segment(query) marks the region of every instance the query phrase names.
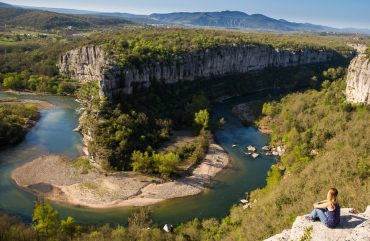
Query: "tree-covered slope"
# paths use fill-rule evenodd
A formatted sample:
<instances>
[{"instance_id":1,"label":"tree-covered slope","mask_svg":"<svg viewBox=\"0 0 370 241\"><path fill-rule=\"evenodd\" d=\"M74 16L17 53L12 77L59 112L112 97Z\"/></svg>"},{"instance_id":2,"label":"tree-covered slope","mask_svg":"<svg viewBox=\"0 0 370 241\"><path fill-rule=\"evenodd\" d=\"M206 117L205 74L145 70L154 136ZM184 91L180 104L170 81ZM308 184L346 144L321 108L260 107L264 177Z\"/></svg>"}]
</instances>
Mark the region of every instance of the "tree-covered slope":
<instances>
[{"instance_id":1,"label":"tree-covered slope","mask_svg":"<svg viewBox=\"0 0 370 241\"><path fill-rule=\"evenodd\" d=\"M32 127L39 116L37 106L31 104L27 104L21 103L16 100L10 99L4 99L0 101L0 148L8 144L14 144L22 140L25 135L30 127Z\"/></svg>"},{"instance_id":2,"label":"tree-covered slope","mask_svg":"<svg viewBox=\"0 0 370 241\"><path fill-rule=\"evenodd\" d=\"M77 29L86 29L106 27L117 26L125 24L129 24L130 22L121 18L107 17L103 17L79 15L70 15L38 10L32 10L28 9L3 7L0 6L0 23L2 26L6 25L12 27L24 27L41 30L59 29L68 27L70 26Z\"/></svg>"},{"instance_id":3,"label":"tree-covered slope","mask_svg":"<svg viewBox=\"0 0 370 241\"><path fill-rule=\"evenodd\" d=\"M359 106L346 103L343 91L345 87L344 77L340 77L342 70L337 71L332 69L326 73L327 80L323 82L321 91L312 90L302 93L289 94L280 101L265 105L263 112L272 118L269 122L272 129L272 145L283 144L286 148L286 152L278 163L272 167L268 175L266 188L252 192L250 200L256 200L251 209L244 210L240 207L234 207L231 211L231 215L223 221L228 222L227 229L221 240L260 240L289 227L297 215L302 215L311 211L313 202L325 198L328 188L335 187L339 190L339 196L340 204L344 207L352 207L363 211L370 202L370 198L368 194L370 190L370 127L368 123L370 116L370 110L368 106Z\"/></svg>"}]
</instances>

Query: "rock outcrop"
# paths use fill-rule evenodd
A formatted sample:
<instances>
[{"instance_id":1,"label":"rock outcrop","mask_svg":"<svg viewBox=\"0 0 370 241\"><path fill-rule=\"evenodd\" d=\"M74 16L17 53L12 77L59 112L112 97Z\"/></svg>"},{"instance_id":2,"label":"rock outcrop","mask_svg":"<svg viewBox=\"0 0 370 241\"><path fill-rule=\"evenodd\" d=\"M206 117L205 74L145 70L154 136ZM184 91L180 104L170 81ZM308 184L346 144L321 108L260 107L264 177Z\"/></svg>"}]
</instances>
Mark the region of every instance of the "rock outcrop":
<instances>
[{"instance_id":1,"label":"rock outcrop","mask_svg":"<svg viewBox=\"0 0 370 241\"><path fill-rule=\"evenodd\" d=\"M300 240L323 241L370 241L370 206L368 206L365 212L360 214L354 214L349 212L353 209L347 208L341 208L341 224L337 227L333 229L328 228L319 221L313 222L306 220L304 216L298 216L293 224L292 229L285 230L281 233L271 237L264 241L296 241Z\"/></svg>"},{"instance_id":2,"label":"rock outcrop","mask_svg":"<svg viewBox=\"0 0 370 241\"><path fill-rule=\"evenodd\" d=\"M361 103L370 104L370 59L364 53L360 53L359 55L352 60L348 70L347 84L346 91L346 96L348 101L354 103Z\"/></svg>"},{"instance_id":3,"label":"rock outcrop","mask_svg":"<svg viewBox=\"0 0 370 241\"><path fill-rule=\"evenodd\" d=\"M110 99L119 99L124 95L132 93L134 85L149 86L151 81L162 81L165 83L174 83L180 81L190 81L198 79L229 74L234 74L246 73L252 71L261 70L268 67L283 67L331 61L336 57L335 51L330 51L307 48L296 51L285 49L279 49L264 45L247 45L239 46L235 45L195 51L173 57L166 62L153 59L136 66L122 68L114 61L114 57L107 54L102 47L96 46L86 46L71 50L61 57L58 65L60 72L82 81L99 80L100 86L103 94Z\"/></svg>"}]
</instances>

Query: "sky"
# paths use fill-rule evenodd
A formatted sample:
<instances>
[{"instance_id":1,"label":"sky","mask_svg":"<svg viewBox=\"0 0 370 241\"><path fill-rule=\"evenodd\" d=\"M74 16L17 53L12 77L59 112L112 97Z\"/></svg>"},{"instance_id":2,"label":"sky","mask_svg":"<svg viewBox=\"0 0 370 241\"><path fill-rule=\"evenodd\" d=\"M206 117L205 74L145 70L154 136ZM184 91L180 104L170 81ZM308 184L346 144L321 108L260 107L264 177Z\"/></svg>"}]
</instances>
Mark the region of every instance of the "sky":
<instances>
[{"instance_id":1,"label":"sky","mask_svg":"<svg viewBox=\"0 0 370 241\"><path fill-rule=\"evenodd\" d=\"M185 11L187 12L208 11L236 10L245 12L249 14L258 13L271 17L279 19L285 19L289 21L302 22L307 22L315 24L320 24L335 27L347 27L366 28L370 29L370 0L64 0L60 1L50 0L0 0L10 4L44 7L66 8L97 11L112 12L123 12L141 14L176 12Z\"/></svg>"}]
</instances>

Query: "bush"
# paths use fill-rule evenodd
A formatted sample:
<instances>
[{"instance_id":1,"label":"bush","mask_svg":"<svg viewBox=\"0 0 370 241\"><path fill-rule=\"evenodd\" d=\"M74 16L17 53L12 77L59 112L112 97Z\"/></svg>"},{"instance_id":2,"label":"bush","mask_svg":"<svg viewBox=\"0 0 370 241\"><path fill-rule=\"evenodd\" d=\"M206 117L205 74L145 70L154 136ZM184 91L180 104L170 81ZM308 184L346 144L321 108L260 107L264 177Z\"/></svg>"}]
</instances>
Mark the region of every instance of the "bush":
<instances>
[{"instance_id":1,"label":"bush","mask_svg":"<svg viewBox=\"0 0 370 241\"><path fill-rule=\"evenodd\" d=\"M179 155L173 152L159 153L154 152L154 151L150 154L147 152L134 151L131 158L132 162L133 171L139 172L147 174L159 174L163 178L170 178L177 169L179 162Z\"/></svg>"},{"instance_id":2,"label":"bush","mask_svg":"<svg viewBox=\"0 0 370 241\"><path fill-rule=\"evenodd\" d=\"M274 101L272 102L265 103L263 104L262 113L265 115L273 117L278 114L280 113L281 109L280 105L276 102Z\"/></svg>"},{"instance_id":3,"label":"bush","mask_svg":"<svg viewBox=\"0 0 370 241\"><path fill-rule=\"evenodd\" d=\"M58 230L59 226L59 219L58 221L59 216L58 212L52 208L50 204L43 204L36 202L32 219L36 224L33 227L37 232L47 237L49 237L55 235Z\"/></svg>"},{"instance_id":4,"label":"bush","mask_svg":"<svg viewBox=\"0 0 370 241\"><path fill-rule=\"evenodd\" d=\"M88 172L92 167L92 166L89 159L87 157L83 156L81 157L80 157L75 160L74 161L72 165L74 167L79 169L81 174L87 174Z\"/></svg>"}]
</instances>

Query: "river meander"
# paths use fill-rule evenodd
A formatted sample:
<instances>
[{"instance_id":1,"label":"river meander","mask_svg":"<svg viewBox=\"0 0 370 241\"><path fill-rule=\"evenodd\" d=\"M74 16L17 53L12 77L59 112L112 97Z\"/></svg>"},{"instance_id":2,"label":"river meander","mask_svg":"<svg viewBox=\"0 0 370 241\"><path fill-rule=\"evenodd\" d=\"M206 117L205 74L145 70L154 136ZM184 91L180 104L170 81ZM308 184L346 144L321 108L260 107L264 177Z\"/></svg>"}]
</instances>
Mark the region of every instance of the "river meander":
<instances>
[{"instance_id":1,"label":"river meander","mask_svg":"<svg viewBox=\"0 0 370 241\"><path fill-rule=\"evenodd\" d=\"M235 115L231 114L231 108L236 104L265 97L266 92L252 95L232 98L224 103L217 103L214 107L213 118L224 117L227 123L215 133L216 140L229 154L231 158L231 166L216 177L214 188L196 196L170 200L151 206L152 217L158 224L183 222L195 218L223 217L227 215L231 206L238 203L238 200L245 197L245 193L265 185L265 181L268 170L276 159L263 155L255 159L243 153L241 149L232 147L233 144L237 144L241 147L245 147L250 144L256 146L259 151L268 141L269 137L252 127L244 127ZM63 155L73 158L82 154L82 143L81 136L72 130L77 126L78 118L77 108L78 104L71 97L22 95L0 92L0 98L13 97L28 99L44 100L54 104L55 108L40 111L42 115L36 126L32 128L23 141L17 145L0 150L0 212L18 216L28 223L31 219L35 199L34 195L17 187L10 177L10 172L19 165L42 155L57 154ZM62 217L73 216L78 223L100 224L105 223L126 224L128 215L134 208L123 208L108 210L100 210L53 204Z\"/></svg>"}]
</instances>

